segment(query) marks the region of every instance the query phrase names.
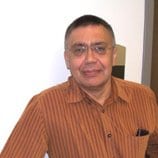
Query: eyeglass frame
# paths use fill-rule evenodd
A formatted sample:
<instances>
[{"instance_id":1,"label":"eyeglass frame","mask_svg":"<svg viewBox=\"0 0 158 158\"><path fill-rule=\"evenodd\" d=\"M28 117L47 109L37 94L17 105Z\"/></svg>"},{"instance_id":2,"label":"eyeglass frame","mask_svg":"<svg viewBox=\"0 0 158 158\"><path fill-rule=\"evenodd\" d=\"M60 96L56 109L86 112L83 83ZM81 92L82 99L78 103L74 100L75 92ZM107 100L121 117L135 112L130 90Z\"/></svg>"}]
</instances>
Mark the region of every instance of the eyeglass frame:
<instances>
[{"instance_id":1,"label":"eyeglass frame","mask_svg":"<svg viewBox=\"0 0 158 158\"><path fill-rule=\"evenodd\" d=\"M89 51L89 49L93 52L94 52L99 55L104 55L108 52L107 51L115 48L115 44L114 44L110 46L105 42L98 42L92 43L89 45L85 43L81 42L76 42L78 43L74 43L70 48L68 47L65 49L73 53L74 56L79 57L85 54Z\"/></svg>"}]
</instances>

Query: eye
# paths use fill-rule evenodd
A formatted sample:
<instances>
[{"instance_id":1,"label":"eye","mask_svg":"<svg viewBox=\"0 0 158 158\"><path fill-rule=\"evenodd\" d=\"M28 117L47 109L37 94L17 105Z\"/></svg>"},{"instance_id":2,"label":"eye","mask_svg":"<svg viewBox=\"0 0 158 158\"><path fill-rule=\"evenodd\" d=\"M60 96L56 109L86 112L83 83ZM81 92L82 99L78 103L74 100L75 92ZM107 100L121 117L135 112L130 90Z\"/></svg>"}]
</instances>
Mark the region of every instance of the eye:
<instances>
[{"instance_id":1,"label":"eye","mask_svg":"<svg viewBox=\"0 0 158 158\"><path fill-rule=\"evenodd\" d=\"M106 46L101 45L98 45L94 46L94 48L95 52L101 54L106 53Z\"/></svg>"},{"instance_id":2,"label":"eye","mask_svg":"<svg viewBox=\"0 0 158 158\"><path fill-rule=\"evenodd\" d=\"M74 50L74 52L83 52L85 50L84 47L78 46L80 47L75 47Z\"/></svg>"},{"instance_id":3,"label":"eye","mask_svg":"<svg viewBox=\"0 0 158 158\"><path fill-rule=\"evenodd\" d=\"M80 56L86 52L86 47L84 46L74 46L72 49L72 53L76 56Z\"/></svg>"}]
</instances>

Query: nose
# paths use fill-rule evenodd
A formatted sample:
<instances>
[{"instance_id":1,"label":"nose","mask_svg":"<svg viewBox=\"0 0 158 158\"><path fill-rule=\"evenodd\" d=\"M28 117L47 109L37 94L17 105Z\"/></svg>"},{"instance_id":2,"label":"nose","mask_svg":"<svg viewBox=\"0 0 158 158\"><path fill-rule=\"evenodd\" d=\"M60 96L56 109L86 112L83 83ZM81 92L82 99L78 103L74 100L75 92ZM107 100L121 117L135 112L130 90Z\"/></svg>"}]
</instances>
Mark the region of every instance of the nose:
<instances>
[{"instance_id":1,"label":"nose","mask_svg":"<svg viewBox=\"0 0 158 158\"><path fill-rule=\"evenodd\" d=\"M96 62L97 60L96 55L95 57L95 52L92 52L94 51L90 48L88 48L85 59L86 62L89 63Z\"/></svg>"}]
</instances>

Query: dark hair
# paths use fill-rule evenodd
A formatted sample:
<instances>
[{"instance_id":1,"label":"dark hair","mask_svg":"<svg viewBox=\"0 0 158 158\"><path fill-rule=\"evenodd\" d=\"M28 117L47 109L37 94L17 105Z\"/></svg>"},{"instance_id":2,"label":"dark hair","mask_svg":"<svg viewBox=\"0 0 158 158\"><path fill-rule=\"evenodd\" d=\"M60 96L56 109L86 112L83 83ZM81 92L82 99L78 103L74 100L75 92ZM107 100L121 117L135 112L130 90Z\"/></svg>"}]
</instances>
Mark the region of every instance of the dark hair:
<instances>
[{"instance_id":1,"label":"dark hair","mask_svg":"<svg viewBox=\"0 0 158 158\"><path fill-rule=\"evenodd\" d=\"M99 17L92 15L84 15L80 17L73 21L68 27L65 33L65 48L66 46L66 42L69 36L73 30L77 28L82 26L95 25L101 25L107 29L111 34L114 40L114 45L115 43L115 36L112 28L106 21Z\"/></svg>"}]
</instances>

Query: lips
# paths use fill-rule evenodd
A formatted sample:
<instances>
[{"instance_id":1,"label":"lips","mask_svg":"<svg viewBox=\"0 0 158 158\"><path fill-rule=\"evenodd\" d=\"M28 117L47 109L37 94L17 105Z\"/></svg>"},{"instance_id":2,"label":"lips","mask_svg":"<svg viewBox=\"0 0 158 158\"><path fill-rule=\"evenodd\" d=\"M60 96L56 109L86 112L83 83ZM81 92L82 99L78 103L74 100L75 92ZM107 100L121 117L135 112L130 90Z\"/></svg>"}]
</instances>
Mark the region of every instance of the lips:
<instances>
[{"instance_id":1,"label":"lips","mask_svg":"<svg viewBox=\"0 0 158 158\"><path fill-rule=\"evenodd\" d=\"M84 76L89 77L96 77L98 74L99 72L100 74L100 70L96 70L94 69L92 70L83 70L82 73Z\"/></svg>"}]
</instances>

